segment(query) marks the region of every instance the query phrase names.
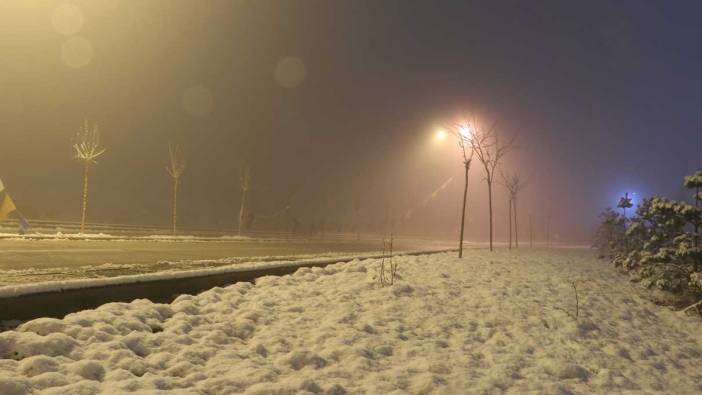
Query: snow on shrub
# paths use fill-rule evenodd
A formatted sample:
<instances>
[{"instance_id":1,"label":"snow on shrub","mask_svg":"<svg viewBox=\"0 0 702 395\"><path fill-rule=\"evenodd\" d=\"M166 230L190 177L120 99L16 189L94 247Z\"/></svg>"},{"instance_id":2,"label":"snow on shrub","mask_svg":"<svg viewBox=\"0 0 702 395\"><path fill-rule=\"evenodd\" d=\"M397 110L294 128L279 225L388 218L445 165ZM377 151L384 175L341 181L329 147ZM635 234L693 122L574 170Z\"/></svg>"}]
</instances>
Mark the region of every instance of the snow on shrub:
<instances>
[{"instance_id":1,"label":"snow on shrub","mask_svg":"<svg viewBox=\"0 0 702 395\"><path fill-rule=\"evenodd\" d=\"M609 209L601 214L602 222L596 233L594 245L600 250L602 256L610 259L614 265L631 274L633 279L640 281L643 286L649 288L654 287L678 295L679 300L702 296L702 285L700 281L700 271L702 271L702 251L699 241L698 231L702 224L702 210L690 204L661 197L645 198L636 210L636 215L628 219ZM685 178L685 186L694 185L694 175Z\"/></svg>"}]
</instances>

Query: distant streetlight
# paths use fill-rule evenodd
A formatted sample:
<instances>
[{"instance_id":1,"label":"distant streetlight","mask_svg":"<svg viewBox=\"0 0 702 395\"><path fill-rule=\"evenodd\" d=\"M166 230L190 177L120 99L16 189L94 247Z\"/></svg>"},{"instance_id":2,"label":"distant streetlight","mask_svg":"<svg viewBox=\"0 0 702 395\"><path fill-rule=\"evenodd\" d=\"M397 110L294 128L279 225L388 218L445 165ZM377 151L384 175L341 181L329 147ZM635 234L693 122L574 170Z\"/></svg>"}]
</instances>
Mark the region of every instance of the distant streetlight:
<instances>
[{"instance_id":1,"label":"distant streetlight","mask_svg":"<svg viewBox=\"0 0 702 395\"><path fill-rule=\"evenodd\" d=\"M445 140L447 136L447 134L445 130L438 130L435 135L436 140L441 141Z\"/></svg>"},{"instance_id":2,"label":"distant streetlight","mask_svg":"<svg viewBox=\"0 0 702 395\"><path fill-rule=\"evenodd\" d=\"M627 191L624 196L620 198L619 203L618 201L617 207L622 209L623 211L623 215L626 222L626 209L629 208L633 207L633 202L631 197L629 197L629 193Z\"/></svg>"}]
</instances>

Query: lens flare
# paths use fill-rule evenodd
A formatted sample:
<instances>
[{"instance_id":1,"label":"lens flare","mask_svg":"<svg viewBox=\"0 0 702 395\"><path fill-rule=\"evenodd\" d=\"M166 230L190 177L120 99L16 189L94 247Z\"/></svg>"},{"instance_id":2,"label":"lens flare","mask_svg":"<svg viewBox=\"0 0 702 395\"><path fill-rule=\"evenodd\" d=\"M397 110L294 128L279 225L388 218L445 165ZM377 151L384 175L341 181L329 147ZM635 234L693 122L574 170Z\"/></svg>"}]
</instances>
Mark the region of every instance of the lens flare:
<instances>
[{"instance_id":1,"label":"lens flare","mask_svg":"<svg viewBox=\"0 0 702 395\"><path fill-rule=\"evenodd\" d=\"M88 66L92 61L94 54L93 48L91 43L89 40L82 37L74 37L62 43L61 50L61 57L64 64L72 68L82 68Z\"/></svg>"},{"instance_id":2,"label":"lens flare","mask_svg":"<svg viewBox=\"0 0 702 395\"><path fill-rule=\"evenodd\" d=\"M72 4L59 4L53 11L51 17L51 22L57 33L64 35L73 35L79 33L83 26L84 22L83 10L78 5Z\"/></svg>"}]
</instances>

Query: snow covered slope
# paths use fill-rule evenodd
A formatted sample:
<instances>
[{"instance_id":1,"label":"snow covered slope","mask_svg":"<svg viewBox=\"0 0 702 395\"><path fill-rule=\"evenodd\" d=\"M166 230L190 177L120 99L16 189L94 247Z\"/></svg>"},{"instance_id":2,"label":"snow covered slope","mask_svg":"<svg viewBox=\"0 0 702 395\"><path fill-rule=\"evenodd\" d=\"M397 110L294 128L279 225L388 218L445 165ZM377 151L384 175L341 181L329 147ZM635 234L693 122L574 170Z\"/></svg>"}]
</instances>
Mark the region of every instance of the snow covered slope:
<instances>
[{"instance_id":1,"label":"snow covered slope","mask_svg":"<svg viewBox=\"0 0 702 395\"><path fill-rule=\"evenodd\" d=\"M497 252L470 250L462 261L449 254L398 257L400 280L393 286L381 288L376 279L379 260L363 260L312 269L301 269L291 276L260 278L255 285L244 283L213 289L196 296L182 296L169 305L140 300L127 304L107 304L97 309L71 314L62 320L40 319L25 323L16 330L0 334L0 394L21 394L40 391L47 394L149 392L194 394L247 393L257 394L306 392L334 394L353 393L611 393L616 392L693 394L702 391L702 323L654 305L636 296L635 286L584 250ZM575 298L571 281L575 281L579 296L579 317L575 320Z\"/></svg>"}]
</instances>

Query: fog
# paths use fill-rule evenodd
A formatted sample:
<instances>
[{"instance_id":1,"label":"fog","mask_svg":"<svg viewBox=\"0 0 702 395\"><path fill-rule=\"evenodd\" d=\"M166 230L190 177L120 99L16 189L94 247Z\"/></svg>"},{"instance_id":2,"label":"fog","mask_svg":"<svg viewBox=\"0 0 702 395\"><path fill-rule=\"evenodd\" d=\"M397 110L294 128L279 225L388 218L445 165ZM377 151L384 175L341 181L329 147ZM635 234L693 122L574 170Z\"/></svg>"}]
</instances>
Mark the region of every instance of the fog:
<instances>
[{"instance_id":1,"label":"fog","mask_svg":"<svg viewBox=\"0 0 702 395\"><path fill-rule=\"evenodd\" d=\"M20 210L30 219L80 220L82 167L72 159L73 138L85 119L98 123L105 152L91 169L88 221L167 226L170 220L171 181L166 172L169 141L180 143L188 160L179 191L180 226L236 230L240 202L239 173L243 160L253 167L254 228L284 230L288 224L277 216L290 201L290 211L309 232L324 222L329 230L351 231L356 224L354 205L359 206L363 232L383 232L391 221L397 233L451 238L458 234L464 165L454 139L436 140L435 131L458 117L470 116L495 122L500 136L517 140L500 167L507 173L519 173L528 185L519 198L520 239L527 241L531 215L536 239L544 239L548 222L554 240L588 242L597 214L625 192L685 197L680 180L700 167L702 87L698 4L589 3L584 7L556 2L532 10L528 3L361 1L99 1L48 2L5 0L0 6L0 177ZM470 173L467 232L468 240L487 239L487 194L483 171L475 161ZM507 196L502 185L495 185L495 238L504 239L507 233Z\"/></svg>"}]
</instances>

